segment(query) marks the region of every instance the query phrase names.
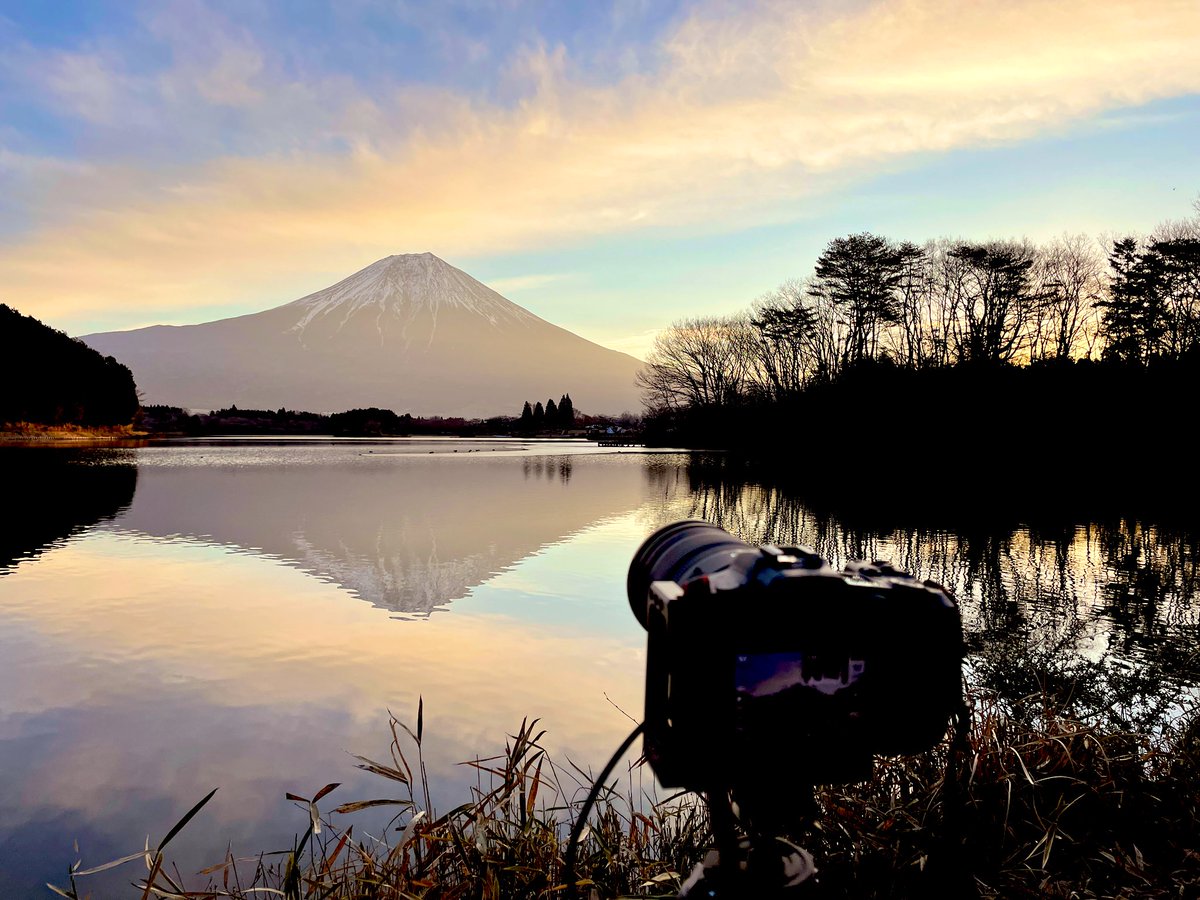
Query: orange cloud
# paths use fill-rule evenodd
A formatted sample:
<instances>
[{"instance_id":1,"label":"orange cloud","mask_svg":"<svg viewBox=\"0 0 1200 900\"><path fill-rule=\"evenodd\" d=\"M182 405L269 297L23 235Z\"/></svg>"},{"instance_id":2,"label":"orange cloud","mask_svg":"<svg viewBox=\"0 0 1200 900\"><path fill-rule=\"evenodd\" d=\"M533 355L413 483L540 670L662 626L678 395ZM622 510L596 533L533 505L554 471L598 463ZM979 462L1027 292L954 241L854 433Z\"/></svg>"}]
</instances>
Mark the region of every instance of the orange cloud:
<instances>
[{"instance_id":1,"label":"orange cloud","mask_svg":"<svg viewBox=\"0 0 1200 900\"><path fill-rule=\"evenodd\" d=\"M0 279L8 302L54 323L80 321L114 310L167 310L234 302L261 307L293 298L388 253L431 249L447 258L544 246L653 226L724 229L788 218L805 196L878 163L912 154L1023 139L1103 111L1200 90L1200 8L1191 0L1144 2L948 2L944 0L886 0L840 16L816 14L792 3L765 4L748 14L717 3L698 8L664 41L662 67L600 88L578 80L561 50L534 50L520 59L513 74L532 86L520 104L503 108L444 93L402 91L387 109L341 85L271 84L254 49L236 43L196 80L196 90L213 102L268 105L285 100L299 111L337 99L351 150L314 150L214 160L170 170L100 164L63 177L41 194L42 225L0 249ZM103 84L89 88L114 103Z\"/></svg>"}]
</instances>

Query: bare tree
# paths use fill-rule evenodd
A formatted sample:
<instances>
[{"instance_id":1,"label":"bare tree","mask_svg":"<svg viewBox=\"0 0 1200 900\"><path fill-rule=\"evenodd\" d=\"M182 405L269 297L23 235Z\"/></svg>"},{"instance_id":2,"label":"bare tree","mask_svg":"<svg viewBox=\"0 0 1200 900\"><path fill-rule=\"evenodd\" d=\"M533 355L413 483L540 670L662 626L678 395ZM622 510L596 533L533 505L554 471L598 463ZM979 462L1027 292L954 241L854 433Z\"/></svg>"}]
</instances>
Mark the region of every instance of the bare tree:
<instances>
[{"instance_id":1,"label":"bare tree","mask_svg":"<svg viewBox=\"0 0 1200 900\"><path fill-rule=\"evenodd\" d=\"M956 318L961 277L962 262L952 255L952 251L960 243L946 238L928 241L923 249L928 260L927 290L924 298L922 315L927 336L926 361L929 366L946 366L953 361L953 337L956 332Z\"/></svg>"},{"instance_id":2,"label":"bare tree","mask_svg":"<svg viewBox=\"0 0 1200 900\"><path fill-rule=\"evenodd\" d=\"M951 337L957 361L1012 362L1027 342L1026 326L1035 299L1030 287L1030 273L1034 260L1034 249L1027 242L996 241L983 244L960 243L948 253L949 297L953 312Z\"/></svg>"},{"instance_id":3,"label":"bare tree","mask_svg":"<svg viewBox=\"0 0 1200 900\"><path fill-rule=\"evenodd\" d=\"M1032 277L1037 301L1032 312L1030 332L1030 358L1064 360L1088 355L1087 345L1094 342L1097 309L1095 304L1102 298L1105 285L1104 265L1093 243L1086 235L1064 235L1037 251Z\"/></svg>"},{"instance_id":4,"label":"bare tree","mask_svg":"<svg viewBox=\"0 0 1200 900\"><path fill-rule=\"evenodd\" d=\"M1200 240L1200 195L1193 201L1194 217L1177 220L1168 220L1159 224L1150 235L1150 240L1154 242L1185 240Z\"/></svg>"},{"instance_id":5,"label":"bare tree","mask_svg":"<svg viewBox=\"0 0 1200 900\"><path fill-rule=\"evenodd\" d=\"M637 377L647 408L677 410L689 407L718 408L734 402L743 394L747 372L746 331L749 327L745 316L693 318L677 321L657 335L646 364Z\"/></svg>"},{"instance_id":6,"label":"bare tree","mask_svg":"<svg viewBox=\"0 0 1200 900\"><path fill-rule=\"evenodd\" d=\"M1184 236L1166 240L1155 240L1146 253L1154 258L1154 264L1159 272L1166 316L1166 337L1164 354L1170 358L1180 359L1200 349L1200 238Z\"/></svg>"},{"instance_id":7,"label":"bare tree","mask_svg":"<svg viewBox=\"0 0 1200 900\"><path fill-rule=\"evenodd\" d=\"M822 350L826 343L820 332L824 324L815 303L810 298L808 285L793 278L754 302L749 320L750 325L748 350L752 358L751 370L760 393L767 398L778 401L797 396L820 369Z\"/></svg>"},{"instance_id":8,"label":"bare tree","mask_svg":"<svg viewBox=\"0 0 1200 900\"><path fill-rule=\"evenodd\" d=\"M897 361L910 368L923 368L930 364L936 354L935 344L936 324L931 316L932 276L929 248L921 248L909 242L904 242L897 247L900 275L897 284L897 324L886 332L885 341Z\"/></svg>"}]
</instances>

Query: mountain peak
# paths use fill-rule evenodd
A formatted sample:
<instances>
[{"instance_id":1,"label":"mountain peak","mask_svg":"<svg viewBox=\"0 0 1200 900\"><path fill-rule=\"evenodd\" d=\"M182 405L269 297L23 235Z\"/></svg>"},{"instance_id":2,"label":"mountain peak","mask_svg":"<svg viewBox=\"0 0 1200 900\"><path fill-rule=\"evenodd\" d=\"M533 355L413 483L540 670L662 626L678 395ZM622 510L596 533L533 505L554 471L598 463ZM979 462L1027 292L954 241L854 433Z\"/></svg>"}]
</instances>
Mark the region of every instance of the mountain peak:
<instances>
[{"instance_id":1,"label":"mountain peak","mask_svg":"<svg viewBox=\"0 0 1200 900\"><path fill-rule=\"evenodd\" d=\"M455 308L478 314L495 325L532 322L538 318L429 251L420 253L391 255L378 260L332 286L287 304L302 313L290 330L302 336L314 323L334 324L337 331L352 318L364 313L379 317L396 317L407 321L423 315L436 315L442 309Z\"/></svg>"},{"instance_id":2,"label":"mountain peak","mask_svg":"<svg viewBox=\"0 0 1200 900\"><path fill-rule=\"evenodd\" d=\"M424 261L424 265L431 265L450 266L445 261L431 252L426 251L419 253L413 253L393 254L376 261L368 269L374 266L385 266L389 268L397 266L411 266L420 265L419 261Z\"/></svg>"}]
</instances>

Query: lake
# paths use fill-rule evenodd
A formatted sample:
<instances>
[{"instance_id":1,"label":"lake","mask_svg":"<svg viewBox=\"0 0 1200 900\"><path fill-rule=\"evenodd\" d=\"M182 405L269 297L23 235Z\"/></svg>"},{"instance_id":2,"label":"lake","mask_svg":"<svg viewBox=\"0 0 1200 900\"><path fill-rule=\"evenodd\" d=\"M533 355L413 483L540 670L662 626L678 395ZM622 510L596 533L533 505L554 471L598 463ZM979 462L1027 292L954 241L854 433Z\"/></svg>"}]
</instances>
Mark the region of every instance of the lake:
<instances>
[{"instance_id":1,"label":"lake","mask_svg":"<svg viewBox=\"0 0 1200 900\"><path fill-rule=\"evenodd\" d=\"M1197 533L1190 525L1120 517L1076 521L1066 509L1014 522L931 522L885 506L859 518L812 507L792 490L742 477L704 455L607 450L580 442L428 439L336 440L181 440L126 447L0 449L8 497L0 543L0 792L0 897L45 897L77 858L92 866L155 842L190 806L216 786L219 793L171 846L184 872L222 860L229 843L240 856L289 846L307 819L284 792L309 796L327 782L343 782L326 805L388 794L378 778L356 770L354 754L386 759L389 710L410 725L424 703L424 754L437 807L457 805L476 776L458 763L498 753L525 717L541 719L547 749L562 768L599 769L641 714L645 637L625 598L625 578L632 553L653 529L679 518L706 518L752 542L807 543L838 564L855 557L882 558L951 587L960 599L970 649L969 676L974 686L1017 698L1070 671L1087 687L1079 701L1113 722L1153 728L1197 696ZM139 877L138 863L80 883L102 895ZM383 818L364 816L364 830L382 826Z\"/></svg>"}]
</instances>

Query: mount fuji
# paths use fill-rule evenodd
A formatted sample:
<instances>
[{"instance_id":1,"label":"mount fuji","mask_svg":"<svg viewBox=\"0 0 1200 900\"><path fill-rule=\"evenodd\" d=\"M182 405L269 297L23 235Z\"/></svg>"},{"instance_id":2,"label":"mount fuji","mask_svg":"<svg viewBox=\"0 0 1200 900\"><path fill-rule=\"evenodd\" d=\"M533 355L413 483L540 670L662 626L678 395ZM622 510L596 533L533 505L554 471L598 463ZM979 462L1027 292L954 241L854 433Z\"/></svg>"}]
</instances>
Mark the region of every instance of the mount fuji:
<instances>
[{"instance_id":1,"label":"mount fuji","mask_svg":"<svg viewBox=\"0 0 1200 900\"><path fill-rule=\"evenodd\" d=\"M478 417L518 413L523 403L570 392L577 408L592 413L620 413L641 406L634 380L641 363L632 357L600 346L537 317L431 253L388 256L324 290L263 312L194 325L152 327L82 336L83 342L129 366L146 401L207 410L236 405L243 408L287 408L326 412L373 406L421 415Z\"/></svg>"}]
</instances>

